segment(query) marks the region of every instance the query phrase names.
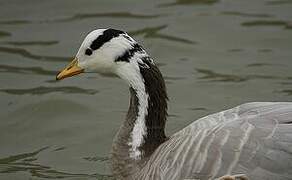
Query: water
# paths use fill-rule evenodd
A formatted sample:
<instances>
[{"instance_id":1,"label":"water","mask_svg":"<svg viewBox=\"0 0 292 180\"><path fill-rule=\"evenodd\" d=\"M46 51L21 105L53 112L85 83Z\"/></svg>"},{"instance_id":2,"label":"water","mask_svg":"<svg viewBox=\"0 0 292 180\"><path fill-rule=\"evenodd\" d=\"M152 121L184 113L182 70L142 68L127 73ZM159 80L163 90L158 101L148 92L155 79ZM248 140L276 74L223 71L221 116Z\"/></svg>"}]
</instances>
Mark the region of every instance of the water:
<instances>
[{"instance_id":1,"label":"water","mask_svg":"<svg viewBox=\"0 0 292 180\"><path fill-rule=\"evenodd\" d=\"M65 0L60 1L16 0L6 1L0 0L0 152L0 179L56 179L60 178L68 180L85 179L111 179L108 163L108 155L113 137L124 117L128 104L128 88L121 80L92 74L85 74L59 82L55 82L55 74L69 62L87 33L96 28L109 27L126 30L144 46L158 64L165 77L170 98L167 131L169 135L202 116L251 101L292 101L292 0L171 0L138 2L134 0L119 1L109 0L98 1L90 0L79 1Z\"/></svg>"}]
</instances>

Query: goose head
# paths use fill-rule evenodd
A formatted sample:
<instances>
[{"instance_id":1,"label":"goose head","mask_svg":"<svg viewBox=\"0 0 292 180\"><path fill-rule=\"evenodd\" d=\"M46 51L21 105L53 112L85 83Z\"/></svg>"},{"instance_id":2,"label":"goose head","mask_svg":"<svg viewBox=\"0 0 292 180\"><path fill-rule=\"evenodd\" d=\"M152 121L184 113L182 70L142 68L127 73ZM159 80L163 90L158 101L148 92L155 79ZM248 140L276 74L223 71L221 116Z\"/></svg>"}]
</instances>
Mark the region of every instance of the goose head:
<instances>
[{"instance_id":1,"label":"goose head","mask_svg":"<svg viewBox=\"0 0 292 180\"><path fill-rule=\"evenodd\" d=\"M72 62L57 75L56 79L59 80L79 74L85 72L93 72L102 74L115 75L125 79L129 80L128 76L131 74L138 74L139 66L144 64L144 68L146 65L144 59L149 56L138 43L126 33L120 30L112 29L98 29L89 33L84 40L81 45L75 57ZM147 58L149 62L153 63L151 59Z\"/></svg>"}]
</instances>

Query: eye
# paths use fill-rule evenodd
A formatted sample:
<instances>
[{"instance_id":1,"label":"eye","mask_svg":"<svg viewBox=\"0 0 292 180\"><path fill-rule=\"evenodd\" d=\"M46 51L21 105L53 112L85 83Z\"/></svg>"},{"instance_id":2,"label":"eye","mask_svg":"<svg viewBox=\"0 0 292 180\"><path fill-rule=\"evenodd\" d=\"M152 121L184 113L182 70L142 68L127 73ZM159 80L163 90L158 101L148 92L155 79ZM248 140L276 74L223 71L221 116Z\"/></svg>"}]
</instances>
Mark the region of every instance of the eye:
<instances>
[{"instance_id":1,"label":"eye","mask_svg":"<svg viewBox=\"0 0 292 180\"><path fill-rule=\"evenodd\" d=\"M92 54L92 50L88 48L85 50L85 54L89 56Z\"/></svg>"}]
</instances>

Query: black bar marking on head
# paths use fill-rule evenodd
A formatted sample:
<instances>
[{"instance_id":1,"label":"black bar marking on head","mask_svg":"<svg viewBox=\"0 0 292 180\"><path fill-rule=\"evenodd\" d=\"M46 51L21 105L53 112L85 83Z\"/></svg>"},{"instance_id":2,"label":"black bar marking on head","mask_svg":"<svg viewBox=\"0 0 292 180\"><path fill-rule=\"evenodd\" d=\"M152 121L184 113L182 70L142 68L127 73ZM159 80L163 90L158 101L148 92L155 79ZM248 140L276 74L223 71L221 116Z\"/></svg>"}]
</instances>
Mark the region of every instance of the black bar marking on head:
<instances>
[{"instance_id":1,"label":"black bar marking on head","mask_svg":"<svg viewBox=\"0 0 292 180\"><path fill-rule=\"evenodd\" d=\"M126 34L123 31L119 30L112 29L108 29L104 31L102 35L98 36L92 43L90 46L90 47L92 50L96 50L100 48L101 46L107 42L108 42L113 38L117 37L121 34Z\"/></svg>"},{"instance_id":2,"label":"black bar marking on head","mask_svg":"<svg viewBox=\"0 0 292 180\"><path fill-rule=\"evenodd\" d=\"M125 53L120 56L116 58L115 62L121 61L128 62L129 62L130 58L133 57L136 52L141 52L145 50L140 46L140 45L136 43L137 44L134 44L132 48L126 51Z\"/></svg>"}]
</instances>

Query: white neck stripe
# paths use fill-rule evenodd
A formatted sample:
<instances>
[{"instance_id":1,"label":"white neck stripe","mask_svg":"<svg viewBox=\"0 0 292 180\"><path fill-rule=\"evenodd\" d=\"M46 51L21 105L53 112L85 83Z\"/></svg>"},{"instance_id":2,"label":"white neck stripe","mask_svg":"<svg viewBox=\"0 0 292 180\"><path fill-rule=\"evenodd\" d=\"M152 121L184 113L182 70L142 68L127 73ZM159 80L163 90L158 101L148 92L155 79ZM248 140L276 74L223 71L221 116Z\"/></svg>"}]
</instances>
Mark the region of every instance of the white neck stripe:
<instances>
[{"instance_id":1,"label":"white neck stripe","mask_svg":"<svg viewBox=\"0 0 292 180\"><path fill-rule=\"evenodd\" d=\"M147 128L145 122L145 117L147 116L148 112L148 100L149 96L146 91L145 87L144 80L140 72L138 62L136 61L131 61L131 62L123 64L118 70L117 68L117 74L123 79L135 90L137 98L138 98L138 112L137 116L131 135L132 140L127 144L131 146L130 153L130 157L134 159L140 159L142 154L142 153L139 149L143 143L144 141L144 136L145 136L147 132Z\"/></svg>"}]
</instances>

